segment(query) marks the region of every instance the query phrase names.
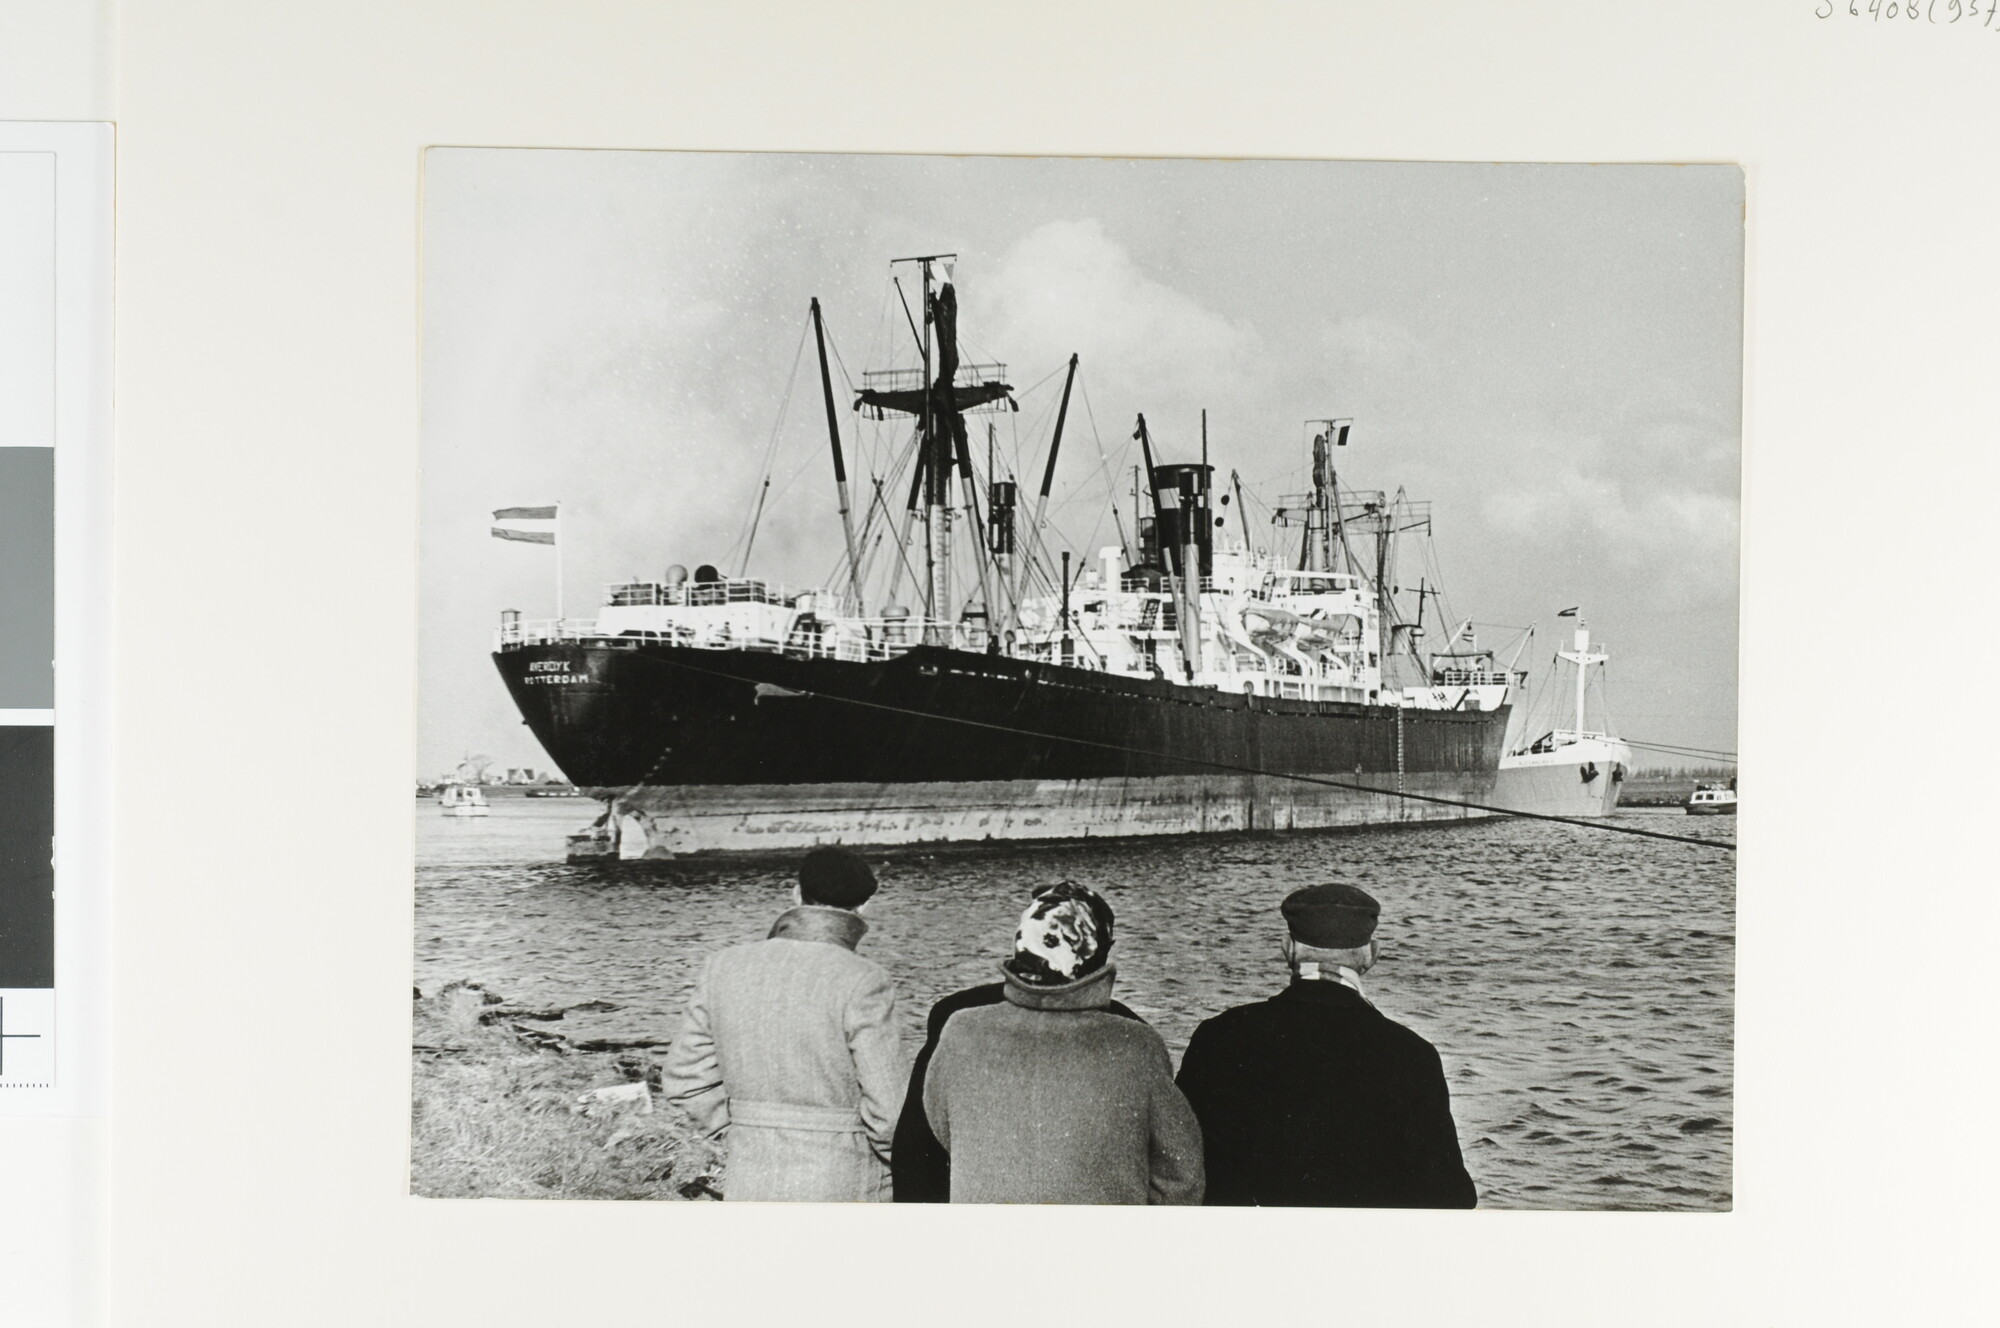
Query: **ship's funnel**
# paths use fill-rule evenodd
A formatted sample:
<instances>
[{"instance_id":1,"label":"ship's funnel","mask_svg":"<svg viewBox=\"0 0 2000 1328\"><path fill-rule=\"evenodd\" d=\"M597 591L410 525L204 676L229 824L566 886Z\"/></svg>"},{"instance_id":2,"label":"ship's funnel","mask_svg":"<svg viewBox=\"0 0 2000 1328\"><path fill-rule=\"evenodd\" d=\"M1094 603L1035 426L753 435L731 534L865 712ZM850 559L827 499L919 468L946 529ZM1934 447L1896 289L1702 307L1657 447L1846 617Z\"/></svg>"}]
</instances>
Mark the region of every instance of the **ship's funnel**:
<instances>
[{"instance_id":1,"label":"ship's funnel","mask_svg":"<svg viewBox=\"0 0 2000 1328\"><path fill-rule=\"evenodd\" d=\"M989 508L990 524L990 549L995 555L1012 556L1016 551L1016 534L1015 517L1018 491L1016 482L995 480L991 483Z\"/></svg>"},{"instance_id":2,"label":"ship's funnel","mask_svg":"<svg viewBox=\"0 0 2000 1328\"><path fill-rule=\"evenodd\" d=\"M1160 526L1156 534L1157 546L1169 569L1179 576L1182 551L1188 543L1196 544L1199 556L1198 576L1212 575L1213 520L1211 506L1211 487L1212 467L1199 464L1156 465L1153 469L1153 486L1158 498Z\"/></svg>"}]
</instances>

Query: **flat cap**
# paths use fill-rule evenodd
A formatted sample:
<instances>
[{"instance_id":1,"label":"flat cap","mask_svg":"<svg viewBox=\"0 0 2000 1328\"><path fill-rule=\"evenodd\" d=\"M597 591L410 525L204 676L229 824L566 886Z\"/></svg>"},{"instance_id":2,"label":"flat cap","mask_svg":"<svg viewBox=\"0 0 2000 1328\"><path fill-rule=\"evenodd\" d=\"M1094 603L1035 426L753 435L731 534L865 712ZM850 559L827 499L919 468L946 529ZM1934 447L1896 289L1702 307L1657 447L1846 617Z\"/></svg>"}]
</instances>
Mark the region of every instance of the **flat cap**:
<instances>
[{"instance_id":1,"label":"flat cap","mask_svg":"<svg viewBox=\"0 0 2000 1328\"><path fill-rule=\"evenodd\" d=\"M1372 938L1380 911L1379 903L1362 889L1342 883L1329 883L1302 888L1288 895L1281 907L1291 938L1304 944L1327 949L1350 949L1362 946Z\"/></svg>"},{"instance_id":2,"label":"flat cap","mask_svg":"<svg viewBox=\"0 0 2000 1328\"><path fill-rule=\"evenodd\" d=\"M814 848L804 856L799 873L800 894L803 902L851 910L857 908L877 891L876 878L866 861L857 854L843 847L828 845Z\"/></svg>"}]
</instances>

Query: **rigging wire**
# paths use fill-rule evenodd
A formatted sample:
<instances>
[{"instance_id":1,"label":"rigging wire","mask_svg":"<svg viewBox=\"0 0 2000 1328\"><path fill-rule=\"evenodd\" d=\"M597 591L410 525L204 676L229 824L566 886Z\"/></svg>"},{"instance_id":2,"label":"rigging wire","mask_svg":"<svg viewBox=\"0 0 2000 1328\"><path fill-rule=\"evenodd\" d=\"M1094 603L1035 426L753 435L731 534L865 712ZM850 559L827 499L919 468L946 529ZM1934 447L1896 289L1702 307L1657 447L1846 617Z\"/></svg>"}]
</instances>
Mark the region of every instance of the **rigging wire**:
<instances>
[{"instance_id":1,"label":"rigging wire","mask_svg":"<svg viewBox=\"0 0 2000 1328\"><path fill-rule=\"evenodd\" d=\"M1122 546L1129 548L1136 547L1126 539L1117 501L1118 484L1117 477L1131 451L1132 441L1128 438L1121 450L1119 461L1114 469L1103 448L1100 432L1096 424L1086 383L1080 374L1078 380L1087 419L1090 426L1098 457L1100 474L1106 485L1106 504L1119 532ZM1104 513L1101 509L1092 529L1090 543L1094 544L1102 525Z\"/></svg>"},{"instance_id":2,"label":"rigging wire","mask_svg":"<svg viewBox=\"0 0 2000 1328\"><path fill-rule=\"evenodd\" d=\"M1687 757L1718 760L1733 764L1737 762L1737 753L1730 751L1694 748L1650 742L1627 738L1617 739L1629 746L1667 754Z\"/></svg>"},{"instance_id":3,"label":"rigging wire","mask_svg":"<svg viewBox=\"0 0 2000 1328\"><path fill-rule=\"evenodd\" d=\"M1160 752L1066 734L1048 733L992 722L929 712L883 702L794 687L801 694L860 707L966 727L1009 734L1232 772L1280 779L1526 819L1565 824L1587 829L1682 843L1734 852L1737 845L1726 841L1654 831L1600 821L1508 809L1465 800L1395 789L1384 789L1323 776L1271 770L1207 758ZM665 656L646 654L639 658L732 682L755 685L758 680Z\"/></svg>"},{"instance_id":4,"label":"rigging wire","mask_svg":"<svg viewBox=\"0 0 2000 1328\"><path fill-rule=\"evenodd\" d=\"M810 323L809 318L802 325L798 344L787 383L771 432L761 470L762 480L757 497L745 529L724 555L724 563L741 546L743 574L747 572L748 563L769 490L771 473L780 441L782 429L796 384L799 368Z\"/></svg>"}]
</instances>

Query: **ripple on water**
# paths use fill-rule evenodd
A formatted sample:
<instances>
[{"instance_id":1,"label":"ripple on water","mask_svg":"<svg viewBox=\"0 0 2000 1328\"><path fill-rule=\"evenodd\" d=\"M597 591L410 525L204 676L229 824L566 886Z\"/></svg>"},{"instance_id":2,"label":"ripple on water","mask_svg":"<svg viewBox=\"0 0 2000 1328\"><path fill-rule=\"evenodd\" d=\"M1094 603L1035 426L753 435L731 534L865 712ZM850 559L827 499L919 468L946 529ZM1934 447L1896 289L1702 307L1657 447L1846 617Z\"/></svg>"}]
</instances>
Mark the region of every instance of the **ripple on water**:
<instances>
[{"instance_id":1,"label":"ripple on water","mask_svg":"<svg viewBox=\"0 0 2000 1328\"><path fill-rule=\"evenodd\" d=\"M1145 1013L1177 1056L1201 1018L1280 988L1278 900L1298 885L1335 878L1363 885L1384 902L1383 961L1366 982L1375 1002L1437 1044L1453 1087L1453 1112L1484 1204L1511 1207L1728 1209L1731 1201L1732 1006L1734 969L1733 860L1686 846L1521 822L1341 835L1241 838L1203 843L1104 844L888 858L864 950L898 977L904 1033L913 1050L931 1002L950 991L992 979L1030 887L1067 876L1103 891L1119 913L1119 997ZM426 990L454 978L476 979L513 1001L547 1007L603 998L620 1008L572 1013L564 1027L580 1037L670 1037L702 959L719 946L760 938L787 901L791 880L780 868L643 864L575 868L558 863L563 835L587 818L564 802L495 799L489 819L453 822L418 804L417 982ZM1657 813L1625 812L1620 821L1659 824Z\"/></svg>"}]
</instances>

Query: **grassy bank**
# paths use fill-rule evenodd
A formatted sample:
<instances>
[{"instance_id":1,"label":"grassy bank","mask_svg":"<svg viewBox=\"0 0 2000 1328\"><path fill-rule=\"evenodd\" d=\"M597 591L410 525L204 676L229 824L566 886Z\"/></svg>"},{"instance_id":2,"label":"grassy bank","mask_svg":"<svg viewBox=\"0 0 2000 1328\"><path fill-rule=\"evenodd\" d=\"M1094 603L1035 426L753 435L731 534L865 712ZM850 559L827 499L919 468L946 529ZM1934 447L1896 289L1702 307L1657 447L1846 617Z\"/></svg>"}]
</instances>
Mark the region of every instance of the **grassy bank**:
<instances>
[{"instance_id":1,"label":"grassy bank","mask_svg":"<svg viewBox=\"0 0 2000 1328\"><path fill-rule=\"evenodd\" d=\"M411 1190L419 1196L449 1198L679 1199L715 1197L721 1188L719 1152L694 1136L682 1115L658 1103L655 1062L645 1050L582 1050L561 1032L562 1011L520 1010L474 984L454 982L414 1001Z\"/></svg>"}]
</instances>

